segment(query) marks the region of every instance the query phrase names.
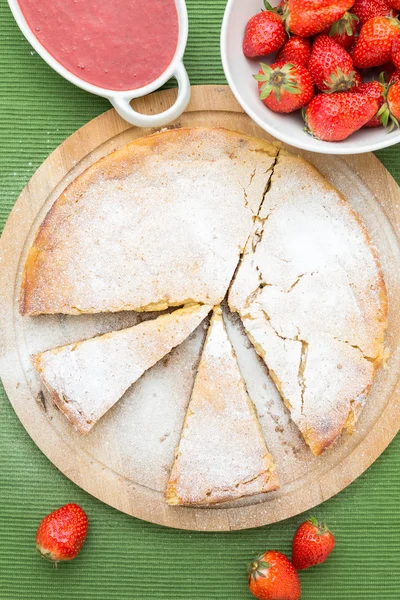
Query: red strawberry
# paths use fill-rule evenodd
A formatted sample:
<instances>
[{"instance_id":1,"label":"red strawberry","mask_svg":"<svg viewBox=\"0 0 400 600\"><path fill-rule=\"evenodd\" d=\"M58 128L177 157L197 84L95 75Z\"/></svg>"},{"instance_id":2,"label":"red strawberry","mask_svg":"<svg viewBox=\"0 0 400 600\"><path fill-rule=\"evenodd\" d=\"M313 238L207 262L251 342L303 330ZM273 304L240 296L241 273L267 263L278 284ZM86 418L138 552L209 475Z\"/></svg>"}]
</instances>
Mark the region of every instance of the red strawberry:
<instances>
[{"instance_id":1,"label":"red strawberry","mask_svg":"<svg viewBox=\"0 0 400 600\"><path fill-rule=\"evenodd\" d=\"M268 551L255 558L248 568L248 582L251 593L260 600L299 600L301 595L301 590L299 577L293 565L285 555L277 551Z\"/></svg>"},{"instance_id":2,"label":"red strawberry","mask_svg":"<svg viewBox=\"0 0 400 600\"><path fill-rule=\"evenodd\" d=\"M285 113L289 113L301 108L309 103L314 94L314 85L310 74L307 69L300 65L291 63L277 62L271 66L261 63L259 73L253 77L258 81L258 85L260 92L260 98L268 108L276 112Z\"/></svg>"},{"instance_id":3,"label":"red strawberry","mask_svg":"<svg viewBox=\"0 0 400 600\"><path fill-rule=\"evenodd\" d=\"M383 82L379 82L375 80L369 82L363 83L356 88L355 92L360 93L379 100L383 97L385 90L385 86Z\"/></svg>"},{"instance_id":4,"label":"red strawberry","mask_svg":"<svg viewBox=\"0 0 400 600\"><path fill-rule=\"evenodd\" d=\"M387 102L389 109L391 118L393 125L399 127L400 113L400 81L396 81L390 85L388 90L387 97Z\"/></svg>"},{"instance_id":5,"label":"red strawberry","mask_svg":"<svg viewBox=\"0 0 400 600\"><path fill-rule=\"evenodd\" d=\"M269 4L265 2L267 10L262 11L251 18L247 24L243 44L243 51L246 57L252 57L263 56L278 50L283 46L287 38L287 35L284 23L280 15L273 11Z\"/></svg>"},{"instance_id":6,"label":"red strawberry","mask_svg":"<svg viewBox=\"0 0 400 600\"><path fill-rule=\"evenodd\" d=\"M321 563L325 561L332 551L335 545L335 539L333 535L329 530L326 525L320 524L315 518L311 518L300 525L294 536L292 544L292 562L296 569L302 570Z\"/></svg>"},{"instance_id":7,"label":"red strawberry","mask_svg":"<svg viewBox=\"0 0 400 600\"><path fill-rule=\"evenodd\" d=\"M362 77L358 71L354 70L355 75L354 76L354 83L351 89L352 92L356 92L358 90L359 86L363 85L363 81Z\"/></svg>"},{"instance_id":8,"label":"red strawberry","mask_svg":"<svg viewBox=\"0 0 400 600\"><path fill-rule=\"evenodd\" d=\"M80 550L85 540L88 527L88 519L84 511L77 504L67 504L56 510L44 517L40 524L36 534L36 546L44 558L46 558L56 563L60 561L70 560L76 557Z\"/></svg>"},{"instance_id":9,"label":"red strawberry","mask_svg":"<svg viewBox=\"0 0 400 600\"><path fill-rule=\"evenodd\" d=\"M311 54L311 43L309 39L299 37L295 35L292 35L279 52L276 58L276 62L288 62L301 65L307 67L308 62Z\"/></svg>"},{"instance_id":10,"label":"red strawberry","mask_svg":"<svg viewBox=\"0 0 400 600\"><path fill-rule=\"evenodd\" d=\"M329 94L319 94L310 102L305 113L306 130L316 138L327 141L339 141L343 140L366 124L378 111L379 105L377 100L361 93L351 91Z\"/></svg>"},{"instance_id":11,"label":"red strawberry","mask_svg":"<svg viewBox=\"0 0 400 600\"><path fill-rule=\"evenodd\" d=\"M397 11L400 11L400 0L387 0L387 2L391 7Z\"/></svg>"},{"instance_id":12,"label":"red strawberry","mask_svg":"<svg viewBox=\"0 0 400 600\"><path fill-rule=\"evenodd\" d=\"M352 13L356 15L359 19L360 26L364 25L368 21L373 18L379 16L395 17L395 12L386 0L355 0L352 9Z\"/></svg>"},{"instance_id":13,"label":"red strawberry","mask_svg":"<svg viewBox=\"0 0 400 600\"><path fill-rule=\"evenodd\" d=\"M385 101L386 86L383 82L379 82L375 80L370 82L359 85L356 89L357 92L368 96L374 98L378 101L378 110L375 116L369 121L365 125L365 127L375 127L382 126L382 119L379 115L379 110L383 105Z\"/></svg>"},{"instance_id":14,"label":"red strawberry","mask_svg":"<svg viewBox=\"0 0 400 600\"><path fill-rule=\"evenodd\" d=\"M290 32L302 37L309 37L321 32L338 20L351 8L354 0L287 0L286 6L284 10L284 18L288 27Z\"/></svg>"},{"instance_id":15,"label":"red strawberry","mask_svg":"<svg viewBox=\"0 0 400 600\"><path fill-rule=\"evenodd\" d=\"M346 91L352 87L355 81L355 73L352 58L341 45L325 34L321 34L315 38L310 59L308 64L308 68L315 84L319 90L329 92Z\"/></svg>"},{"instance_id":16,"label":"red strawberry","mask_svg":"<svg viewBox=\"0 0 400 600\"><path fill-rule=\"evenodd\" d=\"M332 24L330 28L327 28L324 32L328 34L331 38L339 44L346 49L350 47L354 40L359 20L357 16L347 11L342 18Z\"/></svg>"},{"instance_id":17,"label":"red strawberry","mask_svg":"<svg viewBox=\"0 0 400 600\"><path fill-rule=\"evenodd\" d=\"M389 85L396 83L399 81L400 81L400 70L395 70L393 74L390 76L389 81Z\"/></svg>"},{"instance_id":18,"label":"red strawberry","mask_svg":"<svg viewBox=\"0 0 400 600\"><path fill-rule=\"evenodd\" d=\"M392 62L397 69L400 69L400 36L397 36L393 41L391 51Z\"/></svg>"},{"instance_id":19,"label":"red strawberry","mask_svg":"<svg viewBox=\"0 0 400 600\"><path fill-rule=\"evenodd\" d=\"M375 17L363 25L353 55L353 59L354 65L358 68L367 68L375 66L379 66L391 60L391 51L393 40L400 35L400 23L397 19L385 17Z\"/></svg>"}]
</instances>

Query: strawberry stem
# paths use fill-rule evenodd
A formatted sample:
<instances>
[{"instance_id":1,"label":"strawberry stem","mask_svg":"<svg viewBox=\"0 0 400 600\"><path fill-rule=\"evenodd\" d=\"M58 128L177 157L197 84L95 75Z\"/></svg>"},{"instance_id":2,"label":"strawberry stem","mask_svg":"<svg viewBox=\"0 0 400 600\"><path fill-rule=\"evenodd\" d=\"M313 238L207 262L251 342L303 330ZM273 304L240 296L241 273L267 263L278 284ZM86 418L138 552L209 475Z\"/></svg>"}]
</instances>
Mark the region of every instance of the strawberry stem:
<instances>
[{"instance_id":1,"label":"strawberry stem","mask_svg":"<svg viewBox=\"0 0 400 600\"><path fill-rule=\"evenodd\" d=\"M327 525L323 523L320 523L315 517L311 517L307 520L317 529L317 535L322 535L326 533L331 532L330 531Z\"/></svg>"},{"instance_id":2,"label":"strawberry stem","mask_svg":"<svg viewBox=\"0 0 400 600\"><path fill-rule=\"evenodd\" d=\"M342 92L347 91L352 88L355 82L355 78L356 74L354 70L345 75L339 66L336 71L337 72L332 72L329 81L324 81L324 85L328 88L324 90L324 93Z\"/></svg>"},{"instance_id":3,"label":"strawberry stem","mask_svg":"<svg viewBox=\"0 0 400 600\"><path fill-rule=\"evenodd\" d=\"M280 101L282 92L284 92L297 95L301 93L301 90L292 71L296 67L291 63L287 63L279 67L275 67L273 70L268 64L260 63L261 70L262 72L252 76L258 81L263 83L260 89L260 99L264 100L273 92L277 100Z\"/></svg>"}]
</instances>

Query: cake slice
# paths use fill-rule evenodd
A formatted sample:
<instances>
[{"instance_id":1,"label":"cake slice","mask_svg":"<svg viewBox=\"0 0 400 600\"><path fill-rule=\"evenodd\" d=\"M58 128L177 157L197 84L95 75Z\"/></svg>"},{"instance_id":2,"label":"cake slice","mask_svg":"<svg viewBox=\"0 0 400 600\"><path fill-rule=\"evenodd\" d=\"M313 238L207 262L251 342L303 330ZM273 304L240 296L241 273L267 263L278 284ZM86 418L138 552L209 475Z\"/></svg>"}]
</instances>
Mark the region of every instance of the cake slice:
<instances>
[{"instance_id":1,"label":"cake slice","mask_svg":"<svg viewBox=\"0 0 400 600\"><path fill-rule=\"evenodd\" d=\"M228 297L230 309L240 314L245 328L258 353L264 360L294 420L314 454L318 455L333 443L344 429L351 432L384 356L383 342L387 321L387 296L381 268L376 251L360 218L335 188L330 185L313 166L302 159L281 151L271 179L271 185L260 211L255 233L249 241Z\"/></svg>"},{"instance_id":2,"label":"cake slice","mask_svg":"<svg viewBox=\"0 0 400 600\"><path fill-rule=\"evenodd\" d=\"M253 226L253 218L258 213L278 149L265 141L223 129L194 128L172 130L139 139L99 161L75 179L54 203L40 226L26 260L20 298L20 312L27 315L114 312L126 310L150 311L197 302L203 304L217 305L222 301Z\"/></svg>"},{"instance_id":3,"label":"cake slice","mask_svg":"<svg viewBox=\"0 0 400 600\"><path fill-rule=\"evenodd\" d=\"M109 333L83 341L39 353L32 357L32 362L55 403L80 433L87 433L93 426L122 396L133 383L146 371L187 338L203 320L211 310L211 306L203 305L192 305L141 323L129 328Z\"/></svg>"},{"instance_id":4,"label":"cake slice","mask_svg":"<svg viewBox=\"0 0 400 600\"><path fill-rule=\"evenodd\" d=\"M169 505L210 505L277 489L279 484L273 461L267 449L252 402L249 397L224 325L220 308L215 308L207 335L175 460L166 489L166 500Z\"/></svg>"}]
</instances>

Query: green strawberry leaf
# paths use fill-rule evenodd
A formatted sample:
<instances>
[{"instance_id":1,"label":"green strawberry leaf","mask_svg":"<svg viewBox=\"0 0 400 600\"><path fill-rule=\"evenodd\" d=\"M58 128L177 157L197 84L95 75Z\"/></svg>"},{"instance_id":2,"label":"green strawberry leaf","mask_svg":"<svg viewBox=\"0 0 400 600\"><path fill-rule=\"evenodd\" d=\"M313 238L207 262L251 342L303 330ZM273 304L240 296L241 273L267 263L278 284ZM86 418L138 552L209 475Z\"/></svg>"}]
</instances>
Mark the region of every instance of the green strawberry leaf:
<instances>
[{"instance_id":1,"label":"green strawberry leaf","mask_svg":"<svg viewBox=\"0 0 400 600\"><path fill-rule=\"evenodd\" d=\"M356 74L354 70L345 75L339 66L336 71L332 73L329 80L323 82L327 89L323 90L327 94L335 92L342 92L347 91L352 88L355 82L355 78Z\"/></svg>"},{"instance_id":2,"label":"green strawberry leaf","mask_svg":"<svg viewBox=\"0 0 400 600\"><path fill-rule=\"evenodd\" d=\"M391 120L391 124L388 131L390 133L395 127L399 128L399 123L396 117L393 117L395 116L391 114L390 116Z\"/></svg>"},{"instance_id":3,"label":"green strawberry leaf","mask_svg":"<svg viewBox=\"0 0 400 600\"><path fill-rule=\"evenodd\" d=\"M287 84L289 85L284 85L283 88L286 92L297 95L302 93L299 87L294 85L291 85Z\"/></svg>"},{"instance_id":4,"label":"green strawberry leaf","mask_svg":"<svg viewBox=\"0 0 400 600\"><path fill-rule=\"evenodd\" d=\"M260 95L260 99L263 100L267 98L271 93L273 89L273 86L269 84L266 84L261 87Z\"/></svg>"}]
</instances>

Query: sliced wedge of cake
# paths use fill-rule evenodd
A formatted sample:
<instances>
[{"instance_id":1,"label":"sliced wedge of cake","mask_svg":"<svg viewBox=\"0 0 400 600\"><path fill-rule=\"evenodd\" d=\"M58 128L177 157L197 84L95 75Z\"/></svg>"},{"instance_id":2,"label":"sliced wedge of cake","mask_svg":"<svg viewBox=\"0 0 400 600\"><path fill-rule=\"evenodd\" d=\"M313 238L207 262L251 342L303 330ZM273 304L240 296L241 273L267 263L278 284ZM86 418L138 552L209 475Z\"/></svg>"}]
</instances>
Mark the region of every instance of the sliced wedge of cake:
<instances>
[{"instance_id":1,"label":"sliced wedge of cake","mask_svg":"<svg viewBox=\"0 0 400 600\"><path fill-rule=\"evenodd\" d=\"M32 357L32 362L55 403L80 433L87 433L93 426L122 396L133 383L146 371L187 338L203 320L211 310L211 306L203 305L192 305L141 323L135 326L37 354Z\"/></svg>"},{"instance_id":2,"label":"sliced wedge of cake","mask_svg":"<svg viewBox=\"0 0 400 600\"><path fill-rule=\"evenodd\" d=\"M361 219L344 199L320 174L315 168L303 160L281 151L257 223L257 229L248 243L229 295L229 307L240 314L245 328L257 351L264 360L294 420L314 454L318 454L331 445L344 429L351 432L383 357L383 342L387 319L387 305L386 290L378 257Z\"/></svg>"},{"instance_id":3,"label":"sliced wedge of cake","mask_svg":"<svg viewBox=\"0 0 400 600\"><path fill-rule=\"evenodd\" d=\"M264 141L222 129L200 128L173 130L140 139L100 160L73 181L55 202L42 223L27 257L21 290L20 309L22 314L60 313L73 314L104 312L162 310L168 307L196 302L215 305L222 301L253 226L253 218L257 213L269 180L277 149Z\"/></svg>"},{"instance_id":4,"label":"sliced wedge of cake","mask_svg":"<svg viewBox=\"0 0 400 600\"><path fill-rule=\"evenodd\" d=\"M248 395L230 342L227 335L220 308L215 308L203 350L176 457L166 489L167 503L173 505L207 505L231 500L277 489L279 484L273 461L267 450L253 405Z\"/></svg>"}]
</instances>

